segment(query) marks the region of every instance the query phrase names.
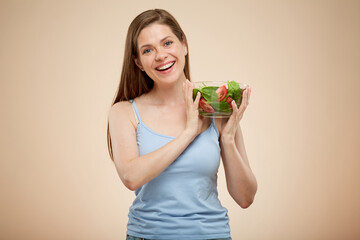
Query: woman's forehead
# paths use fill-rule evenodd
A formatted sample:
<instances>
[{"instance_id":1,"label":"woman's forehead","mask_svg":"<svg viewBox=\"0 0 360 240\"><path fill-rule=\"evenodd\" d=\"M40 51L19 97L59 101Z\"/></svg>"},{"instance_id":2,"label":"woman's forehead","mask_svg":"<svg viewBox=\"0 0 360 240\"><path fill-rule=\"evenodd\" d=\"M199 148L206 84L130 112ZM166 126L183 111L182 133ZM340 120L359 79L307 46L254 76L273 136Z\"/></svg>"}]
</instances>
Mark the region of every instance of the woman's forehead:
<instances>
[{"instance_id":1,"label":"woman's forehead","mask_svg":"<svg viewBox=\"0 0 360 240\"><path fill-rule=\"evenodd\" d=\"M170 27L164 24L153 23L141 30L140 34L139 34L137 42L138 42L138 46L141 47L141 45L147 44L151 44L156 43L162 40L167 37L175 37L175 36Z\"/></svg>"}]
</instances>

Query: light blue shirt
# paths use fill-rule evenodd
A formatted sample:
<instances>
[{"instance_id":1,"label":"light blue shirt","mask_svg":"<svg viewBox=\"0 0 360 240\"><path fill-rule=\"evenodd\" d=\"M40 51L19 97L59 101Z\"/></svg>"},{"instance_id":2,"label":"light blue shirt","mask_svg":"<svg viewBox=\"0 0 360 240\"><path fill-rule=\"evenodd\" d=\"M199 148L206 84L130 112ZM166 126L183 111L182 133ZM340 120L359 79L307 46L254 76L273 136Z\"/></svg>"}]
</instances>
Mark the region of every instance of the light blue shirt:
<instances>
[{"instance_id":1,"label":"light blue shirt","mask_svg":"<svg viewBox=\"0 0 360 240\"><path fill-rule=\"evenodd\" d=\"M220 150L218 138L219 134L217 129L213 120L210 127L196 138L176 160L171 165L155 178L135 191L136 197L129 211L129 219L127 227L127 234L138 237L153 239L183 239L196 240L218 238L226 238L230 237L229 219L227 213L227 209L222 206L218 198L217 185L217 174L220 162ZM142 122L138 110L134 101L131 101L139 122L137 130L137 143L140 155L144 155L156 150L174 139L174 137L164 135L153 131Z\"/></svg>"}]
</instances>

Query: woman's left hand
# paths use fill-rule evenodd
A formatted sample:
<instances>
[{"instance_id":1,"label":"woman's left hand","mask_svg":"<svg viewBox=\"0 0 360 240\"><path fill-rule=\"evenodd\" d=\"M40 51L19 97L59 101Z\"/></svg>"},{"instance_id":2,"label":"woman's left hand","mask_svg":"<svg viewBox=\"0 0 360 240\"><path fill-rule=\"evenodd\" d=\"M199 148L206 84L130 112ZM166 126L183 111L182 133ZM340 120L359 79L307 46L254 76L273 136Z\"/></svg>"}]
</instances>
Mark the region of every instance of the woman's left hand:
<instances>
[{"instance_id":1,"label":"woman's left hand","mask_svg":"<svg viewBox=\"0 0 360 240\"><path fill-rule=\"evenodd\" d=\"M233 111L232 115L230 117L227 122L222 128L221 132L222 138L229 139L233 140L235 138L235 134L237 129L239 125L240 120L241 120L246 109L249 103L251 92L251 88L247 87L243 92L243 96L241 104L239 108L237 107L235 102L234 100L231 102Z\"/></svg>"},{"instance_id":2,"label":"woman's left hand","mask_svg":"<svg viewBox=\"0 0 360 240\"><path fill-rule=\"evenodd\" d=\"M222 159L226 177L226 182L228 190L233 199L243 208L246 208L250 206L254 200L255 195L257 191L257 181L250 167L245 148L244 141L239 123L249 103L250 96L251 92L251 88L246 88L243 92L243 98L240 106L238 109L234 101L232 103L233 113L222 128L220 125L221 133L221 137L220 142Z\"/></svg>"}]
</instances>

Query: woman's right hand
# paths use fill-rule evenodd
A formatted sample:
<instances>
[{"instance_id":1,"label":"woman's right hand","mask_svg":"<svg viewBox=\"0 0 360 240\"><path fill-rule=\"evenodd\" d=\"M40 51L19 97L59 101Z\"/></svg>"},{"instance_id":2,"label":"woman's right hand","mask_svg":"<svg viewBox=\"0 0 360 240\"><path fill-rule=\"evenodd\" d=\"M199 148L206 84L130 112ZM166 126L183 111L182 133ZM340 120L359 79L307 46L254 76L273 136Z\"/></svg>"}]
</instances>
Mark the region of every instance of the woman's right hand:
<instances>
[{"instance_id":1,"label":"woman's right hand","mask_svg":"<svg viewBox=\"0 0 360 240\"><path fill-rule=\"evenodd\" d=\"M199 113L198 109L200 97L201 97L201 93L199 91L194 101L193 98L193 84L188 80L186 80L183 85L184 101L185 99L186 109L186 113L187 119L185 131L189 134L194 138L198 135L200 134L202 127L203 122Z\"/></svg>"}]
</instances>

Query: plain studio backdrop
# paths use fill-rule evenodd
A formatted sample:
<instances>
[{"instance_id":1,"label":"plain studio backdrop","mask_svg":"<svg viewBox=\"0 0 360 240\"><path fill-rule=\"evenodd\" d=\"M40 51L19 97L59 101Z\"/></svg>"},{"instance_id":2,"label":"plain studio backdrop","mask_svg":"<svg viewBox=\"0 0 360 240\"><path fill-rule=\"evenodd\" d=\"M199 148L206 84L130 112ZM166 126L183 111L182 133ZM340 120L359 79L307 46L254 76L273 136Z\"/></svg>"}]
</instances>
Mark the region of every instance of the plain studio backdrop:
<instances>
[{"instance_id":1,"label":"plain studio backdrop","mask_svg":"<svg viewBox=\"0 0 360 240\"><path fill-rule=\"evenodd\" d=\"M175 16L188 36L192 77L194 81L235 80L247 83L253 88L251 102L241 123L252 168L257 177L259 187L255 201L249 209L240 209L227 193L222 165L219 171L219 197L229 212L233 240L360 239L360 51L360 1L341 0L209 1L109 1L1 0L0 5L0 107L1 111L0 158L0 239L106 240L125 239L128 210L135 194L124 187L107 152L106 137L107 115L118 84L123 58L126 31L133 18L144 10L163 7Z\"/></svg>"}]
</instances>

